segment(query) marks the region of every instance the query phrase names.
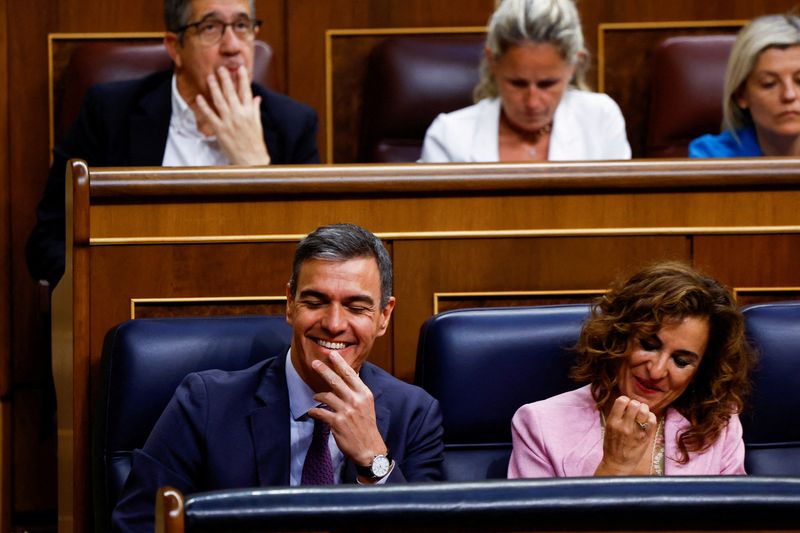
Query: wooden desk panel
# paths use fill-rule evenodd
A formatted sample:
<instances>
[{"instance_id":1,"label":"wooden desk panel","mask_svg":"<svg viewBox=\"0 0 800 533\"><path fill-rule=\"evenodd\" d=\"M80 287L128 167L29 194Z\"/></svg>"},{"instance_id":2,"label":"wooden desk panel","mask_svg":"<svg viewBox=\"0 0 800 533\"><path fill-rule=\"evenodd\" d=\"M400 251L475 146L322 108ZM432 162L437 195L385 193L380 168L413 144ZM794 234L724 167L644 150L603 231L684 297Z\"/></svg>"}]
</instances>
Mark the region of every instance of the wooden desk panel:
<instances>
[{"instance_id":1,"label":"wooden desk panel","mask_svg":"<svg viewBox=\"0 0 800 533\"><path fill-rule=\"evenodd\" d=\"M395 292L398 302L395 314L395 374L406 380L412 380L415 364L417 336L422 323L433 314L433 294L439 292L468 292L473 291L498 292L550 291L553 300L573 303L591 301L592 294L577 299L568 292L583 289L593 292L606 288L617 276L659 259L691 260L690 242L685 236L644 236L640 237L510 238L493 239L421 240L398 241L394 242Z\"/></svg>"},{"instance_id":2,"label":"wooden desk panel","mask_svg":"<svg viewBox=\"0 0 800 533\"><path fill-rule=\"evenodd\" d=\"M258 304L279 311L296 241L321 224L353 221L381 235L394 259L397 305L389 334L377 343L371 360L405 380L413 379L418 328L433 312L436 294L448 294L449 305L526 302L532 292L549 301L584 301L606 288L613 279L654 260L679 259L699 263L729 285L766 288L796 298L800 290L776 291L800 287L800 269L796 268L800 241L800 159L764 159L742 160L530 164L339 166L204 169L89 169L81 163L72 164L72 188L68 189L68 270L54 294L53 336L59 396L61 521L85 531L90 511L89 441L93 392L97 390L102 339L109 327L130 317L132 301L162 301L148 310L152 314L240 312Z\"/></svg>"}]
</instances>

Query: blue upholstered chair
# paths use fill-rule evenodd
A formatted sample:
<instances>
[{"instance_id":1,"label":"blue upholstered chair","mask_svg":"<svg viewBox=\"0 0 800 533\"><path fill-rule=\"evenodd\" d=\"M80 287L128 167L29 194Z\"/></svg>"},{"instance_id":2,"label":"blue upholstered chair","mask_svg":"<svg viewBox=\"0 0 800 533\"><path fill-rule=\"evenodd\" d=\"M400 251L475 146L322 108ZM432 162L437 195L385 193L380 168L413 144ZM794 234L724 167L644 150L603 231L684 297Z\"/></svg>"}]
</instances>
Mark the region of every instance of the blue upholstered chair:
<instances>
[{"instance_id":1,"label":"blue upholstered chair","mask_svg":"<svg viewBox=\"0 0 800 533\"><path fill-rule=\"evenodd\" d=\"M759 363L753 377L754 387L753 397L742 418L746 448L746 471L752 475L783 475L800 476L800 424L797 420L800 410L800 302L788 302L756 305L745 308L747 336L759 354Z\"/></svg>"},{"instance_id":2,"label":"blue upholstered chair","mask_svg":"<svg viewBox=\"0 0 800 533\"><path fill-rule=\"evenodd\" d=\"M574 360L570 348L576 343L582 324L588 313L589 306L581 304L531 307L467 309L445 312L428 319L421 328L418 347L416 382L440 401L443 413L445 448L445 479L453 481L505 478L511 450L511 417L522 404L544 399L580 386L567 377Z\"/></svg>"},{"instance_id":3,"label":"blue upholstered chair","mask_svg":"<svg viewBox=\"0 0 800 533\"><path fill-rule=\"evenodd\" d=\"M106 336L103 352L103 389L97 415L98 424L94 427L93 480L97 531L108 531L108 521L131 467L131 452L144 444L152 428L180 382L188 373L215 368L230 370L244 369L288 347L291 336L291 329L282 315L194 318L137 319L125 322L110 331Z\"/></svg>"}]
</instances>

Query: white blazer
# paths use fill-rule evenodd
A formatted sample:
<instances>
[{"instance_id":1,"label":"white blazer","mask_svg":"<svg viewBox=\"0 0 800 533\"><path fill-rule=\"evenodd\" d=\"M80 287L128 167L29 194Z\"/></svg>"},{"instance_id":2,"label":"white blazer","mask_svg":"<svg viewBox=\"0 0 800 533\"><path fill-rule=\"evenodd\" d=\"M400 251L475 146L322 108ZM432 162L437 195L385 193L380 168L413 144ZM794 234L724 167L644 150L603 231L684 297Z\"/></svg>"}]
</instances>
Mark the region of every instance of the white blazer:
<instances>
[{"instance_id":1,"label":"white blazer","mask_svg":"<svg viewBox=\"0 0 800 533\"><path fill-rule=\"evenodd\" d=\"M548 160L614 160L631 158L631 151L626 134L624 118L617 104L608 95L569 88L563 96L554 115L548 155ZM420 162L430 163L443 162L495 162L499 160L498 143L500 112L501 107L499 98L483 99L476 104L453 112L440 114L427 130Z\"/></svg>"}]
</instances>

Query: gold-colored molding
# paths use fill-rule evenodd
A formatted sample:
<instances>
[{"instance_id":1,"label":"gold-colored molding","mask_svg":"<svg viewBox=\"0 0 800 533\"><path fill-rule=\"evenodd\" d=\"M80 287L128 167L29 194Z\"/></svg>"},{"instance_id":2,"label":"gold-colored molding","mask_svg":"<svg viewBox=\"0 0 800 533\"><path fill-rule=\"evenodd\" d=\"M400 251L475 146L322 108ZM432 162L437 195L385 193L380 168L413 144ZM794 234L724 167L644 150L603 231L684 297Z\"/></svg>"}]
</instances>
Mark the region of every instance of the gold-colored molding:
<instances>
[{"instance_id":1,"label":"gold-colored molding","mask_svg":"<svg viewBox=\"0 0 800 533\"><path fill-rule=\"evenodd\" d=\"M56 41L76 41L99 40L146 40L163 39L165 32L121 32L117 33L111 32L87 33L84 32L80 33L48 33L47 38L48 62L48 86L49 138L50 164L52 164L52 153L55 141L54 92L55 75L54 74L54 45Z\"/></svg>"},{"instance_id":2,"label":"gold-colored molding","mask_svg":"<svg viewBox=\"0 0 800 533\"><path fill-rule=\"evenodd\" d=\"M738 300L740 295L754 295L776 293L785 293L788 295L792 294L796 295L800 295L800 286L790 286L786 287L734 287L732 291L734 298Z\"/></svg>"},{"instance_id":3,"label":"gold-colored molding","mask_svg":"<svg viewBox=\"0 0 800 533\"><path fill-rule=\"evenodd\" d=\"M416 35L478 34L487 32L485 26L455 26L451 27L422 27L351 29L328 29L325 33L325 90L326 142L326 160L328 164L333 164L333 139L334 135L333 124L333 66L332 53L333 39L337 37L377 36Z\"/></svg>"},{"instance_id":4,"label":"gold-colored molding","mask_svg":"<svg viewBox=\"0 0 800 533\"><path fill-rule=\"evenodd\" d=\"M548 296L552 297L567 296L589 296L594 297L605 293L608 289L580 289L576 290L548 290L526 291L489 291L467 292L435 292L433 295L433 314L439 314L439 300L446 298L463 298L467 297L471 298L508 297L535 297Z\"/></svg>"},{"instance_id":5,"label":"gold-colored molding","mask_svg":"<svg viewBox=\"0 0 800 533\"><path fill-rule=\"evenodd\" d=\"M640 22L602 23L598 24L597 30L598 36L597 48L598 78L598 92L605 92L605 46L606 32L615 31L623 31L644 30L714 28L735 28L744 26L748 21L746 20L693 20L689 21Z\"/></svg>"},{"instance_id":6,"label":"gold-colored molding","mask_svg":"<svg viewBox=\"0 0 800 533\"><path fill-rule=\"evenodd\" d=\"M136 308L137 304L156 304L160 303L164 304L175 303L209 303L232 302L272 303L281 302L286 302L286 296L246 296L242 297L208 297L154 298L130 298L130 319L136 319Z\"/></svg>"},{"instance_id":7,"label":"gold-colored molding","mask_svg":"<svg viewBox=\"0 0 800 533\"><path fill-rule=\"evenodd\" d=\"M545 229L438 231L404 232L375 232L375 235L384 240L416 240L449 239L554 237L651 236L695 235L788 234L800 233L800 226L794 225L785 226L730 226L708 227L654 227L632 228L591 228ZM112 246L150 244L202 244L280 242L295 242L304 238L306 234L256 234L250 235L167 236L157 237L90 237L90 246Z\"/></svg>"}]
</instances>

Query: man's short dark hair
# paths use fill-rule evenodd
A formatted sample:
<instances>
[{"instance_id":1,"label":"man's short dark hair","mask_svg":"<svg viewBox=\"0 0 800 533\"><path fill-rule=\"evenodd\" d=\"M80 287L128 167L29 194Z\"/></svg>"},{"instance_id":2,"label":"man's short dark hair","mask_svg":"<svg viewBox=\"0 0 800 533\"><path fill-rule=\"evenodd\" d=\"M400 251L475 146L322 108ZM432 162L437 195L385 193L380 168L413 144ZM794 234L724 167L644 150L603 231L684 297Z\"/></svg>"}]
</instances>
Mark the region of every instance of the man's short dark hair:
<instances>
[{"instance_id":1,"label":"man's short dark hair","mask_svg":"<svg viewBox=\"0 0 800 533\"><path fill-rule=\"evenodd\" d=\"M392 266L391 259L380 239L366 229L353 224L333 224L319 227L298 243L294 257L292 274L289 284L292 297L296 297L297 281L302 264L307 260L316 259L335 261L346 261L352 259L366 257L372 257L376 260L380 274L381 288L381 309L385 309L392 294Z\"/></svg>"},{"instance_id":2,"label":"man's short dark hair","mask_svg":"<svg viewBox=\"0 0 800 533\"><path fill-rule=\"evenodd\" d=\"M164 18L166 30L174 33L178 33L179 29L194 21L190 21L191 13L191 8L193 0L164 0ZM249 0L250 8L250 16L253 20L256 15L254 0Z\"/></svg>"}]
</instances>

